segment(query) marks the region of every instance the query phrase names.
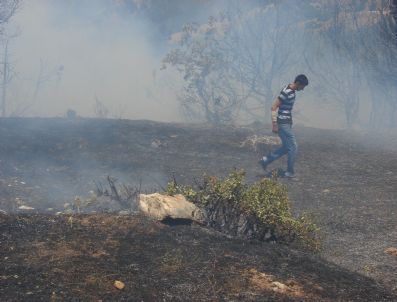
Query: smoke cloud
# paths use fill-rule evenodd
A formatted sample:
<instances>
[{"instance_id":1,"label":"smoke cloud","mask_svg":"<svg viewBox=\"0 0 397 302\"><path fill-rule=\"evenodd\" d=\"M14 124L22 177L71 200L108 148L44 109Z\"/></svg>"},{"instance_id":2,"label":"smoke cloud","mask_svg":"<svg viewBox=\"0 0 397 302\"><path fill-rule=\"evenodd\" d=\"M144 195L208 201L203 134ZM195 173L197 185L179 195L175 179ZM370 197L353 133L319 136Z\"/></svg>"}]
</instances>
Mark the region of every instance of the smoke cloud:
<instances>
[{"instance_id":1,"label":"smoke cloud","mask_svg":"<svg viewBox=\"0 0 397 302\"><path fill-rule=\"evenodd\" d=\"M8 34L16 37L9 39L9 61L13 71L13 77L7 92L10 111L27 116L64 116L68 109L74 110L81 116L95 116L95 102L101 102L109 111L109 117L117 117L135 119L149 119L163 121L176 121L180 119L175 93L175 81L169 80L173 75L158 72L161 60L157 47L154 43L155 30L146 22L137 16L120 11L120 7L114 1L63 1L36 0L24 2L8 27Z\"/></svg>"},{"instance_id":2,"label":"smoke cloud","mask_svg":"<svg viewBox=\"0 0 397 302\"><path fill-rule=\"evenodd\" d=\"M12 78L7 86L7 115L38 116L64 116L69 109L75 110L78 115L88 117L98 116L98 109L109 118L147 119L159 121L184 121L178 98L183 83L182 74L171 68L160 71L162 60L169 49L177 46L169 43L171 37L176 37L183 24L191 22L205 23L209 16L238 7L244 8L239 13L255 12L255 7L272 2L250 1L193 1L177 3L149 1L145 2L152 10L149 15L128 9L133 1L112 0L82 1L72 0L66 1L33 0L24 2L7 28L8 40L8 57ZM351 124L362 126L375 121L373 117L389 114L388 120L393 121L396 113L394 102L384 101L379 113L373 111L378 108L377 101L394 99L396 88L390 81L374 80L363 54L367 48L369 54L386 53L390 47L385 43L383 53L376 48L384 42L370 38L382 36L375 25L372 33L367 31L363 37L355 37L356 41L364 40L368 45L352 45L351 20L358 20L358 24L372 24L379 21L380 6L366 8L361 5L347 9L336 18L342 23L336 24L347 33L327 40L312 34L318 30L326 32L334 13L332 4L320 1L304 6L294 1L279 3L283 16L293 16L301 21L304 39L294 39L293 50L299 57L291 68L272 84L272 93L276 96L283 86L292 80L297 73L305 73L309 78L311 84L299 97L296 107L295 120L297 124L323 128L346 128L346 109L355 106L360 115ZM314 3L325 6L323 11L316 10ZM345 52L341 54L336 43L346 47ZM262 26L263 31L271 31L270 26ZM350 52L348 47L355 47L356 52ZM274 45L279 54L281 45ZM321 92L328 87L328 95ZM356 58L351 58L350 53L356 54ZM375 62L379 58L370 58ZM366 82L373 83L372 87ZM353 106L348 103L352 100Z\"/></svg>"}]
</instances>

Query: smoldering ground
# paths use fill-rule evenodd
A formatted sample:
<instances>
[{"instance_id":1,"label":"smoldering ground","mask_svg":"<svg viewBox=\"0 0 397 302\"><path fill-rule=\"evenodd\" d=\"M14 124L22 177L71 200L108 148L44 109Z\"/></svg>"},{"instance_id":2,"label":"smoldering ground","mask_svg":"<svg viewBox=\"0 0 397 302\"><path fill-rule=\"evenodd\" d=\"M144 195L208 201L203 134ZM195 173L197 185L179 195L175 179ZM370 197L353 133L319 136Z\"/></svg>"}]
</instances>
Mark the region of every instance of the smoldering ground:
<instances>
[{"instance_id":1,"label":"smoldering ground","mask_svg":"<svg viewBox=\"0 0 397 302\"><path fill-rule=\"evenodd\" d=\"M14 212L22 205L33 207L38 211L45 211L48 207L55 211L62 210L64 203L72 203L76 196L83 200L102 193L107 190L111 194L108 177L115 183L117 188L127 187L133 190L138 190L142 193L161 190L172 176L170 170L161 171L157 166L142 162L133 155L137 152L144 153L156 148L156 142L154 138L148 141L144 138L147 134L133 131L129 134L128 122L109 120L103 124L103 120L89 120L71 121L66 119L10 118L2 121L1 139L3 143L1 149L1 166L2 206L3 210Z\"/></svg>"},{"instance_id":2,"label":"smoldering ground","mask_svg":"<svg viewBox=\"0 0 397 302\"><path fill-rule=\"evenodd\" d=\"M1 214L1 260L6 270L1 279L3 298L11 300L17 297L49 298L116 297L127 299L134 295L143 299L162 298L171 300L181 294L197 294L200 300L219 298L262 300L269 295L266 285L258 290L257 284L268 281L267 270L286 279L300 275L317 300L351 300L362 301L369 297L376 301L394 301L396 289L395 259L384 252L386 248L396 245L396 139L383 128L381 135L371 136L367 133L342 130L322 130L298 126L305 122L320 127L344 128L341 109L331 102L330 109L318 115L319 88L312 81L296 105L301 112L296 129L300 153L297 165L298 181L285 182L294 212L311 211L325 234L325 248L322 255L335 269L309 261L302 261L287 247L283 247L236 242L235 246L239 253L227 251L225 242L216 236L206 242L200 244L204 230L197 228L170 228L145 220L129 217L92 215L75 224L66 216L17 216ZM111 116L117 115L117 105L122 107L121 117L173 120L179 107L175 97L168 103L167 87L162 90L155 88L156 103L141 89L154 78L160 86L164 84L158 73L153 77L152 66L157 69L162 46L153 51L153 40L139 35L147 31L145 21L130 16L125 20L102 2L91 2L77 11L75 3L38 1L25 3L18 14L29 26L20 27L20 35L10 42L10 60L20 64L8 92L17 110L19 103L33 98L33 105L24 115L36 118L5 118L0 120L1 209L11 212L23 204L44 211L51 206L58 209L77 196L85 199L100 181L105 185L107 174L116 177L122 183L139 185L140 179L147 190L159 184L163 187L173 174L178 182L192 184L205 173L219 177L224 176L233 168L245 168L249 182L263 176L256 160L276 146L263 144L259 146L244 144L251 137L272 136L268 125L254 124L249 127L234 127L172 124L116 119L87 119L80 116L93 116L93 105L97 99L108 108ZM339 81L351 80L343 66L334 66L331 59L319 68L337 76ZM123 292L113 292L112 276L126 277L127 289ZM40 119L36 116L63 116L68 109L76 110L78 116L70 119L58 118ZM340 279L340 266L351 271ZM164 78L175 85L178 74ZM161 285L146 290L148 280ZM302 299L298 297L276 296L270 299ZM29 51L37 57L21 61ZM41 65L45 81L37 81ZM28 10L40 17L22 17ZM326 43L317 49L327 55ZM274 163L274 168L283 167L285 162ZM200 246L198 257L191 260ZM315 78L314 73L307 73L310 79ZM52 38L46 41L42 32ZM169 280L177 282L176 286L170 285ZM289 74L282 81L289 81ZM158 270L158 263L164 266Z\"/></svg>"},{"instance_id":3,"label":"smoldering ground","mask_svg":"<svg viewBox=\"0 0 397 302\"><path fill-rule=\"evenodd\" d=\"M190 288L189 292L172 294L184 297L197 292L201 301L244 294L254 301L275 301L276 297L262 291L269 281L262 272L282 273L278 280L309 280L310 286L303 287L309 301L330 301L341 300L362 301L369 297L376 301L395 301L395 278L394 257L383 252L396 244L396 152L377 138L372 146L367 145L368 136L353 135L345 131L296 127L301 153L297 162L298 179L294 181L281 180L288 188L291 205L295 214L307 211L313 215L325 236L324 248L319 259L321 266L311 260L302 262L300 256L288 247L239 241L232 244L242 253L231 257L226 246L234 241L197 226L189 227L182 226L170 227L137 216L103 215L95 214L78 216L78 209L74 208L72 214L44 215L49 207L65 212L63 204L72 202L80 189L82 199L88 199L95 188L94 179L106 185L106 172L110 172L129 184L142 175L144 184L170 181L173 175L179 184L195 184L205 173L219 177L226 176L233 167L246 170L248 182L256 181L263 175L255 160L276 146L264 143L255 145L253 137L271 137L271 130L259 125L248 127L211 127L207 125L190 125L123 120L89 119L68 120L64 119L9 118L1 120L0 135L2 155L0 185L1 222L2 262L6 270L1 281L8 286L0 287L6 300L17 297L48 297L53 292L62 297L89 297L131 295L150 300L155 296L170 297L170 281L162 276L171 272L158 270L158 263L166 262L165 268L171 270L172 281ZM249 282L229 290L230 274L241 280L240 270L253 267L265 285L260 288ZM119 278L127 284L125 292L112 292L112 281L109 275ZM208 280L218 280L216 293L206 291ZM162 283L146 296L145 285L153 281ZM197 246L202 246L202 258L191 258L197 255ZM17 210L21 204L35 208L35 210ZM35 278L29 278L30 272L25 266L35 269ZM208 278L202 274L203 262L205 272L214 272ZM284 167L285 162L277 162L272 167ZM215 261L207 251L217 251ZM289 298L289 294L278 298L281 302ZM91 284L91 278L97 278L99 283ZM27 211L38 215L19 215ZM223 267L232 267L232 272L224 271ZM280 282L289 286L296 283ZM22 285L30 290L19 290ZM4 214L4 209L13 214ZM227 265L218 265L228 260ZM36 270L40 265L40 275Z\"/></svg>"}]
</instances>

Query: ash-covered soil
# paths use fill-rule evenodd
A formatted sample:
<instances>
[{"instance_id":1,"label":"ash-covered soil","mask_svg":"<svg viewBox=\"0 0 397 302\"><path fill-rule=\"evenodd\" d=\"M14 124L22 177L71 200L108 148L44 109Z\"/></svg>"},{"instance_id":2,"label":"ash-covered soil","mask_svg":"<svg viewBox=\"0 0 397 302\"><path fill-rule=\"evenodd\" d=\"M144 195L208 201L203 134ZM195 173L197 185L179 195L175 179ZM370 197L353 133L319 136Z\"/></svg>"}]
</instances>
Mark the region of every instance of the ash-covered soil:
<instances>
[{"instance_id":1,"label":"ash-covered soil","mask_svg":"<svg viewBox=\"0 0 397 302\"><path fill-rule=\"evenodd\" d=\"M320 255L309 255L284 246L232 239L197 225L168 226L137 215L122 216L116 213L65 214L65 204L71 204L76 197L86 199L100 186L105 186L107 175L116 177L120 183L141 187L142 191L160 190L173 177L180 183L192 183L205 173L225 177L233 168L244 169L250 182L258 180L263 173L257 163L259 156L278 146L268 126L232 127L215 128L203 125L167 124L144 121L83 119L0 119L0 267L0 295L4 301L69 300L188 301L397 301L397 257L386 253L386 248L397 247L397 138L390 134L374 135L338 130L324 130L295 127L300 152L297 164L298 179L292 180L280 179L288 188L294 213L310 212L321 228L324 239L324 247ZM119 290L112 285L115 280L125 282L125 289ZM285 161L273 163L272 168L284 167Z\"/></svg>"}]
</instances>

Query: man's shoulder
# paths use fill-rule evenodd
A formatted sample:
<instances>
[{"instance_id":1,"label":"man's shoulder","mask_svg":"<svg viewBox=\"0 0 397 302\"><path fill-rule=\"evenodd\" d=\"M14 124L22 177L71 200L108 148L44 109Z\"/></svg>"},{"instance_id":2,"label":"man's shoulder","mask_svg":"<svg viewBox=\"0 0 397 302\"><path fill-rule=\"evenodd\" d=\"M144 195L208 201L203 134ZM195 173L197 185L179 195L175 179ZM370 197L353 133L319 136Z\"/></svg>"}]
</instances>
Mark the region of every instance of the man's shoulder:
<instances>
[{"instance_id":1,"label":"man's shoulder","mask_svg":"<svg viewBox=\"0 0 397 302\"><path fill-rule=\"evenodd\" d=\"M282 101L294 99L295 97L295 91L288 86L290 85L287 85L283 87L280 93L279 97Z\"/></svg>"},{"instance_id":2,"label":"man's shoulder","mask_svg":"<svg viewBox=\"0 0 397 302\"><path fill-rule=\"evenodd\" d=\"M288 95L294 94L296 92L292 89L291 89L289 84L287 85L286 85L282 88L281 92L282 92Z\"/></svg>"}]
</instances>

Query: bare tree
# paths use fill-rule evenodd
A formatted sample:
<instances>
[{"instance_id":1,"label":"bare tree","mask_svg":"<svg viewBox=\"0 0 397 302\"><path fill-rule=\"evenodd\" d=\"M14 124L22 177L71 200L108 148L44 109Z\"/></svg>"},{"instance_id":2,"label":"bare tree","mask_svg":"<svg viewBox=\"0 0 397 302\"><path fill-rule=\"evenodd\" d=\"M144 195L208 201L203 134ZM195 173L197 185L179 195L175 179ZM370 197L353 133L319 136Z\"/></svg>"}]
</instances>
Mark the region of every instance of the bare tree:
<instances>
[{"instance_id":1,"label":"bare tree","mask_svg":"<svg viewBox=\"0 0 397 302\"><path fill-rule=\"evenodd\" d=\"M331 103L336 104L343 110L347 127L352 127L354 123L358 121L359 114L363 76L361 64L362 39L361 32L361 26L358 21L358 16L355 4L350 1L335 0L324 3L318 8L327 12L322 21L316 21L308 39L310 41L315 41L315 43L311 43L305 52L304 58L308 68L314 76L317 88L314 90L318 92L318 97L322 97L322 101L327 101Z\"/></svg>"},{"instance_id":2,"label":"bare tree","mask_svg":"<svg viewBox=\"0 0 397 302\"><path fill-rule=\"evenodd\" d=\"M108 109L103 102L101 102L97 96L96 94L94 97L95 98L95 102L94 107L93 105L95 117L100 118L107 118L109 114L109 110Z\"/></svg>"},{"instance_id":3,"label":"bare tree","mask_svg":"<svg viewBox=\"0 0 397 302\"><path fill-rule=\"evenodd\" d=\"M18 105L9 115L12 116L20 116L26 113L30 109L35 106L38 100L39 94L42 89L43 89L44 85L52 81L59 83L62 78L64 70L64 66L60 65L53 67L48 67L48 65L42 58L40 61L39 71L37 76L34 80L34 86L32 94L29 100Z\"/></svg>"},{"instance_id":4,"label":"bare tree","mask_svg":"<svg viewBox=\"0 0 397 302\"><path fill-rule=\"evenodd\" d=\"M6 112L7 104L6 100L7 98L7 87L11 80L10 71L9 59L8 44L9 43L8 38L5 42L3 59L2 66L2 85L1 106L1 116L4 117L6 116Z\"/></svg>"},{"instance_id":5,"label":"bare tree","mask_svg":"<svg viewBox=\"0 0 397 302\"><path fill-rule=\"evenodd\" d=\"M236 88L231 85L232 80L230 71L231 59L225 43L228 26L227 20L223 16L218 19L212 17L207 23L202 25L194 24L189 24L183 27L182 32L178 33L178 37L174 36L174 42L176 39L180 47L169 52L165 58L163 63L175 66L181 72L186 83L184 91L181 94L182 107L186 115L192 118L199 118L202 114L206 120L214 124L227 122L233 119L236 109L238 92Z\"/></svg>"},{"instance_id":6,"label":"bare tree","mask_svg":"<svg viewBox=\"0 0 397 302\"><path fill-rule=\"evenodd\" d=\"M228 9L217 17L213 17L205 24L190 24L185 26L181 32L173 36L178 43L178 47L168 53L164 60L164 64L174 66L181 72L186 83L182 96L182 105L190 116L198 116L202 113L206 121L213 123L222 123L234 120L238 117L244 116L256 119L262 119L270 116L270 105L279 89L279 80L291 75L291 71L302 51L299 47L300 43L293 43L303 34L303 28L297 18L282 18L282 4L255 6L247 10L243 8L240 2L236 1L229 5Z\"/></svg>"},{"instance_id":7,"label":"bare tree","mask_svg":"<svg viewBox=\"0 0 397 302\"><path fill-rule=\"evenodd\" d=\"M14 14L19 6L20 2L20 0L1 0L0 3L0 30L2 30L4 25L7 23Z\"/></svg>"},{"instance_id":8,"label":"bare tree","mask_svg":"<svg viewBox=\"0 0 397 302\"><path fill-rule=\"evenodd\" d=\"M3 59L1 71L2 75L1 86L2 90L0 107L1 115L2 117L6 116L6 111L7 103L6 105L7 91L7 87L11 80L11 69L9 59L9 41L15 36L4 36L4 27L10 19L14 14L19 6L20 0L2 0L0 3L0 36L4 49Z\"/></svg>"},{"instance_id":9,"label":"bare tree","mask_svg":"<svg viewBox=\"0 0 397 302\"><path fill-rule=\"evenodd\" d=\"M305 55L307 65L318 80L319 91L326 100L333 104L338 104L345 114L346 125L350 127L359 121L359 115L360 107L364 100L362 96L371 95L370 100L372 105L368 122L371 128L395 124L397 108L396 99L397 94L395 80L397 73L397 64L395 59L397 55L396 22L392 14L394 7L391 0L369 1L358 2L354 1L335 0L331 1L321 1L319 8L323 13L321 22L317 21L311 34L311 39L317 43L311 43Z\"/></svg>"},{"instance_id":10,"label":"bare tree","mask_svg":"<svg viewBox=\"0 0 397 302\"><path fill-rule=\"evenodd\" d=\"M397 8L397 1L383 1L382 5L378 7L377 16L377 21L370 32L365 33L371 38L366 40L367 42L365 46L366 51L364 55L367 74L367 79L371 92L371 101L372 105L371 110L370 121L371 127L380 128L385 126L390 127L397 127L397 86L395 80L397 76L397 64L396 60L397 54L397 29L395 16L395 12Z\"/></svg>"}]
</instances>

